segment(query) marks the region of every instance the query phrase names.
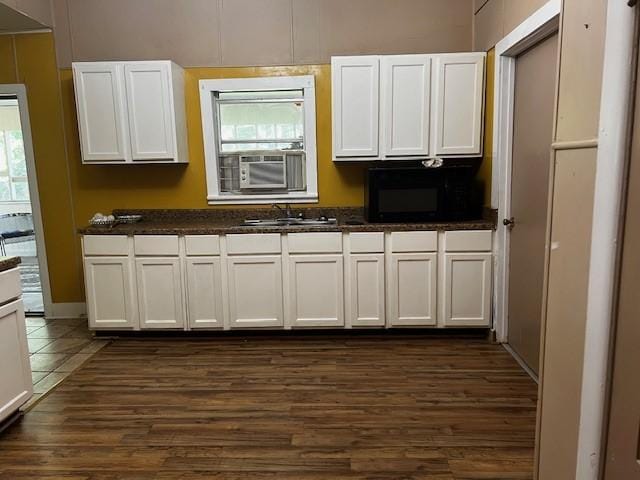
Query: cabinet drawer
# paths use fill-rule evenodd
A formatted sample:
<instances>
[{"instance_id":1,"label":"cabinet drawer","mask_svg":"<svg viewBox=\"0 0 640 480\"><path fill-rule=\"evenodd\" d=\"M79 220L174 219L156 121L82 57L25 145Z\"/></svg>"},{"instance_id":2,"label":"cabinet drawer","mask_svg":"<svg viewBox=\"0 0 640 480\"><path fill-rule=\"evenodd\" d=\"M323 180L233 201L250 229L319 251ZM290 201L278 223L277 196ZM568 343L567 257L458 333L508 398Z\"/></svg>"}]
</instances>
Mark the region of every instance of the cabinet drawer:
<instances>
[{"instance_id":1,"label":"cabinet drawer","mask_svg":"<svg viewBox=\"0 0 640 480\"><path fill-rule=\"evenodd\" d=\"M445 246L445 251L449 252L482 251L492 251L492 231L488 230L478 230L476 231L455 231L445 232L444 238Z\"/></svg>"},{"instance_id":2,"label":"cabinet drawer","mask_svg":"<svg viewBox=\"0 0 640 480\"><path fill-rule=\"evenodd\" d=\"M123 235L88 235L83 237L83 247L85 256L115 256L128 255L128 237Z\"/></svg>"},{"instance_id":3,"label":"cabinet drawer","mask_svg":"<svg viewBox=\"0 0 640 480\"><path fill-rule=\"evenodd\" d=\"M0 273L0 305L21 296L21 286L19 272L18 268L14 268Z\"/></svg>"},{"instance_id":4,"label":"cabinet drawer","mask_svg":"<svg viewBox=\"0 0 640 480\"><path fill-rule=\"evenodd\" d=\"M338 253L342 252L342 234L339 232L319 232L315 233L293 233L288 235L289 252L293 254L308 253Z\"/></svg>"},{"instance_id":5,"label":"cabinet drawer","mask_svg":"<svg viewBox=\"0 0 640 480\"><path fill-rule=\"evenodd\" d=\"M281 249L280 234L233 234L227 235L227 250L228 254L268 254L281 253Z\"/></svg>"},{"instance_id":6,"label":"cabinet drawer","mask_svg":"<svg viewBox=\"0 0 640 480\"><path fill-rule=\"evenodd\" d=\"M215 235L199 235L189 236L185 236L186 255L190 256L200 256L219 255L220 253L219 236Z\"/></svg>"},{"instance_id":7,"label":"cabinet drawer","mask_svg":"<svg viewBox=\"0 0 640 480\"><path fill-rule=\"evenodd\" d=\"M350 251L353 253L384 253L384 232L373 232L371 233L352 233L349 235L350 243Z\"/></svg>"},{"instance_id":8,"label":"cabinet drawer","mask_svg":"<svg viewBox=\"0 0 640 480\"><path fill-rule=\"evenodd\" d=\"M178 236L170 235L143 235L141 236L134 236L134 250L136 255L145 256L175 256L179 255Z\"/></svg>"},{"instance_id":9,"label":"cabinet drawer","mask_svg":"<svg viewBox=\"0 0 640 480\"><path fill-rule=\"evenodd\" d=\"M416 231L414 232L393 232L391 235L391 248L392 252L426 252L437 251L437 231Z\"/></svg>"}]
</instances>

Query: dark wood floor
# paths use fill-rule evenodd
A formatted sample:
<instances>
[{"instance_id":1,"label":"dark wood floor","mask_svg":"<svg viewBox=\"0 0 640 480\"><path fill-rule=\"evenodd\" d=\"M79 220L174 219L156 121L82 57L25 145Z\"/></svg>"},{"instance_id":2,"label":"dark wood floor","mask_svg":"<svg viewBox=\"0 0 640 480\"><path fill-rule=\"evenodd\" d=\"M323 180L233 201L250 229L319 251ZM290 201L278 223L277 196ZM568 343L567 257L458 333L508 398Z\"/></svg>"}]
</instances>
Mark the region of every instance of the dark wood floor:
<instances>
[{"instance_id":1,"label":"dark wood floor","mask_svg":"<svg viewBox=\"0 0 640 480\"><path fill-rule=\"evenodd\" d=\"M536 386L504 349L478 338L417 335L351 335L332 336L266 336L171 339L120 339L104 348L0 437L0 479L131 480L163 479L198 480L386 480L531 479L536 401Z\"/></svg>"}]
</instances>

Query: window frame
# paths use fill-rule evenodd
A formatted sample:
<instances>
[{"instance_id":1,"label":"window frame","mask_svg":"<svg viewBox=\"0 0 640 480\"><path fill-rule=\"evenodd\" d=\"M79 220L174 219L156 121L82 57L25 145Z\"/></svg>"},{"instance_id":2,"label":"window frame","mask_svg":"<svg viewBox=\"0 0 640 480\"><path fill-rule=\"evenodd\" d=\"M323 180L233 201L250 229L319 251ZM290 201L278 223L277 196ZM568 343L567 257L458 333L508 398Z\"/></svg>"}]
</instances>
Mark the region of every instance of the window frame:
<instances>
[{"instance_id":1,"label":"window frame","mask_svg":"<svg viewBox=\"0 0 640 480\"><path fill-rule=\"evenodd\" d=\"M312 74L300 76L289 76L199 80L200 96L207 189L207 201L209 205L230 204L268 204L277 202L300 203L318 203L317 167L315 78ZM217 133L216 117L217 113L214 107L214 95L218 92L251 91L268 91L270 90L302 90L304 101L304 150L306 158L306 192L296 191L291 192L256 194L225 194L220 192L219 175L219 149L220 145Z\"/></svg>"}]
</instances>

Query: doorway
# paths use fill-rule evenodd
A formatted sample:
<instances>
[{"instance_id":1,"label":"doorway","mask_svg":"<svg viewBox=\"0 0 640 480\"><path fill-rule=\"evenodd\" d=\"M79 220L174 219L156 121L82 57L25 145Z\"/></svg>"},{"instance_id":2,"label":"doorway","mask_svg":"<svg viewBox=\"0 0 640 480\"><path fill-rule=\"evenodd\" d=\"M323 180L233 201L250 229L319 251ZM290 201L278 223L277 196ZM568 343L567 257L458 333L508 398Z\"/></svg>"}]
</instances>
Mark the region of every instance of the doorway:
<instances>
[{"instance_id":1,"label":"doorway","mask_svg":"<svg viewBox=\"0 0 640 480\"><path fill-rule=\"evenodd\" d=\"M546 244L547 199L557 75L558 36L562 1L550 0L495 45L495 74L496 90L494 106L495 115L493 145L492 206L498 209L499 222L497 226L495 247L496 259L494 279L494 324L496 339L508 349L533 378L537 379L540 338ZM515 289L514 299L510 302L511 289ZM513 256L510 248L514 241Z\"/></svg>"},{"instance_id":2,"label":"doorway","mask_svg":"<svg viewBox=\"0 0 640 480\"><path fill-rule=\"evenodd\" d=\"M27 102L26 91L24 85L0 85L0 256L20 256L22 261L19 268L23 292L23 301L27 315L42 316L48 311L51 301L37 182Z\"/></svg>"},{"instance_id":3,"label":"doorway","mask_svg":"<svg viewBox=\"0 0 640 480\"><path fill-rule=\"evenodd\" d=\"M507 341L512 350L537 378L539 367L540 345L548 200L551 142L552 144L557 68L558 32L530 48L516 57L514 100L511 186L511 216L509 220L509 239L508 331Z\"/></svg>"}]
</instances>

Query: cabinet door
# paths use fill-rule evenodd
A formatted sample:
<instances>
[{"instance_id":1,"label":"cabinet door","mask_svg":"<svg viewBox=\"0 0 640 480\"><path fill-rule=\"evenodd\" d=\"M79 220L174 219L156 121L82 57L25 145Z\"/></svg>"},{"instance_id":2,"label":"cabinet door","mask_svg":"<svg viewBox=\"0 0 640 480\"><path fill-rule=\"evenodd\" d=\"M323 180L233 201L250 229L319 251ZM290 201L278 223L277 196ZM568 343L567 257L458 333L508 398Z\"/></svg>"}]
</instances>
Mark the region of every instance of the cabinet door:
<instances>
[{"instance_id":1,"label":"cabinet door","mask_svg":"<svg viewBox=\"0 0 640 480\"><path fill-rule=\"evenodd\" d=\"M105 328L114 329L129 329L137 327L137 316L134 301L134 286L130 260L126 257L85 257L84 261L87 308L90 328L95 329Z\"/></svg>"},{"instance_id":2,"label":"cabinet door","mask_svg":"<svg viewBox=\"0 0 640 480\"><path fill-rule=\"evenodd\" d=\"M485 54L457 54L440 56L437 61L437 94L435 110L436 119L435 132L435 155L481 155L482 126L484 95L484 70Z\"/></svg>"},{"instance_id":3,"label":"cabinet door","mask_svg":"<svg viewBox=\"0 0 640 480\"><path fill-rule=\"evenodd\" d=\"M180 258L156 257L149 258L136 258L136 268L138 292L138 301L140 320L140 328L145 329L171 329L184 327L184 311L182 289Z\"/></svg>"},{"instance_id":4,"label":"cabinet door","mask_svg":"<svg viewBox=\"0 0 640 480\"><path fill-rule=\"evenodd\" d=\"M349 275L349 288L347 306L349 319L352 326L385 326L385 295L384 254L359 254L350 256Z\"/></svg>"},{"instance_id":5,"label":"cabinet door","mask_svg":"<svg viewBox=\"0 0 640 480\"><path fill-rule=\"evenodd\" d=\"M425 156L429 154L430 111L431 97L431 58L426 55L396 55L382 57L381 63L382 89L382 115L384 156L407 156L416 155Z\"/></svg>"},{"instance_id":6,"label":"cabinet door","mask_svg":"<svg viewBox=\"0 0 640 480\"><path fill-rule=\"evenodd\" d=\"M125 162L129 156L129 140L124 91L122 67L114 63L88 63L73 65L74 82L82 156L83 162Z\"/></svg>"},{"instance_id":7,"label":"cabinet door","mask_svg":"<svg viewBox=\"0 0 640 480\"><path fill-rule=\"evenodd\" d=\"M332 57L332 78L333 144L334 158L347 157L376 157L379 153L379 56L359 56L357 57Z\"/></svg>"},{"instance_id":8,"label":"cabinet door","mask_svg":"<svg viewBox=\"0 0 640 480\"><path fill-rule=\"evenodd\" d=\"M0 307L0 364L3 368L0 368L0 422L12 414L32 396L33 391L25 324L22 300L18 300Z\"/></svg>"},{"instance_id":9,"label":"cabinet door","mask_svg":"<svg viewBox=\"0 0 640 480\"><path fill-rule=\"evenodd\" d=\"M475 327L489 327L491 315L492 253L446 253L445 258L444 287L445 316L444 321L444 326Z\"/></svg>"},{"instance_id":10,"label":"cabinet door","mask_svg":"<svg viewBox=\"0 0 640 480\"><path fill-rule=\"evenodd\" d=\"M436 326L437 284L437 253L393 253L391 257L391 265L389 279L389 313L391 326Z\"/></svg>"},{"instance_id":11,"label":"cabinet door","mask_svg":"<svg viewBox=\"0 0 640 480\"><path fill-rule=\"evenodd\" d=\"M187 301L189 325L192 328L220 328L224 327L222 301L221 268L221 261L219 257L188 257L186 261L187 285Z\"/></svg>"},{"instance_id":12,"label":"cabinet door","mask_svg":"<svg viewBox=\"0 0 640 480\"><path fill-rule=\"evenodd\" d=\"M289 306L289 313L292 325L301 327L344 326L344 314L343 259L342 255L294 255L289 258L289 283L290 287Z\"/></svg>"},{"instance_id":13,"label":"cabinet door","mask_svg":"<svg viewBox=\"0 0 640 480\"><path fill-rule=\"evenodd\" d=\"M284 327L282 279L282 262L280 256L227 256L230 328L271 327Z\"/></svg>"},{"instance_id":14,"label":"cabinet door","mask_svg":"<svg viewBox=\"0 0 640 480\"><path fill-rule=\"evenodd\" d=\"M141 62L125 64L125 78L127 105L128 110L132 157L133 161L167 160L175 158L174 125L174 110L171 87L171 66L169 62Z\"/></svg>"}]
</instances>

